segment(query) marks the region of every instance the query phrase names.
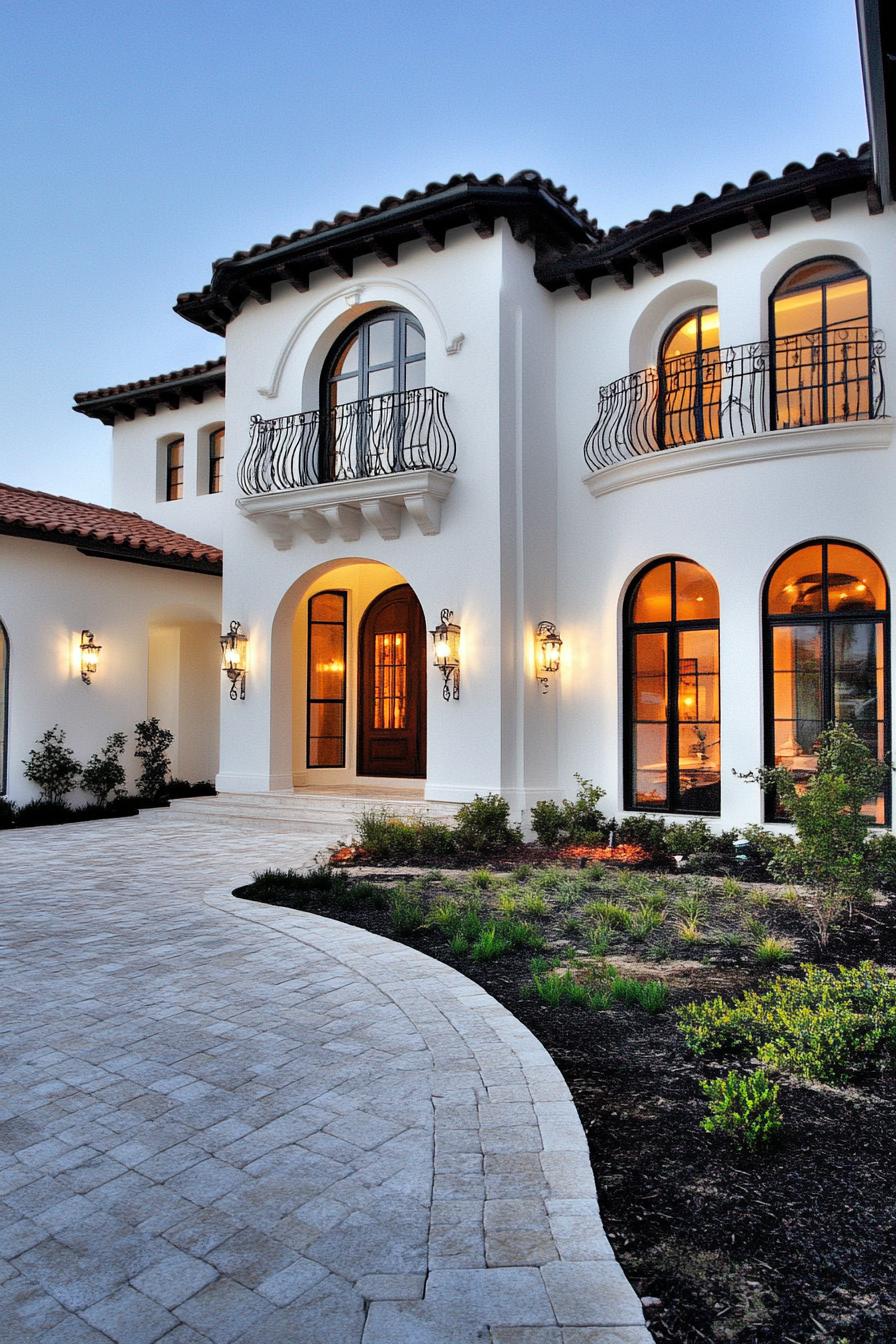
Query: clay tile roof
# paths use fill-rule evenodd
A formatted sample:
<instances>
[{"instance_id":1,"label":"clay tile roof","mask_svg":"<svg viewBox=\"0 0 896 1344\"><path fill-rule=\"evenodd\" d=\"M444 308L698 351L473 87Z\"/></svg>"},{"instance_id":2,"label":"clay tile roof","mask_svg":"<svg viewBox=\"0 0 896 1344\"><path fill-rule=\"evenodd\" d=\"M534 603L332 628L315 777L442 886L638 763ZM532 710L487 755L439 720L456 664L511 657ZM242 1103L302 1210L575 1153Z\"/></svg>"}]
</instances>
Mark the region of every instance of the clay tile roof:
<instances>
[{"instance_id":1,"label":"clay tile roof","mask_svg":"<svg viewBox=\"0 0 896 1344\"><path fill-rule=\"evenodd\" d=\"M179 295L174 311L205 328L220 334L248 297L269 299L271 283L284 279L306 290L308 272L334 265L340 275L350 275L353 258L374 253L394 265L399 244L425 238L434 250L441 250L446 229L468 225L487 237L497 217L506 217L518 239L534 242L537 254L595 241L601 234L596 223L563 186L530 169L506 178L498 173L482 179L473 174L456 174L444 182L430 182L423 190L411 189L401 197L389 195L377 205L363 205L358 211L340 211L332 218L255 245L213 262L211 284Z\"/></svg>"},{"instance_id":2,"label":"clay tile roof","mask_svg":"<svg viewBox=\"0 0 896 1344\"><path fill-rule=\"evenodd\" d=\"M222 550L169 529L136 514L30 489L0 483L0 533L74 544L87 553L108 555L175 568L191 569L219 575L222 569Z\"/></svg>"},{"instance_id":3,"label":"clay tile roof","mask_svg":"<svg viewBox=\"0 0 896 1344\"><path fill-rule=\"evenodd\" d=\"M744 187L726 181L715 196L699 191L689 205L676 204L667 210L653 209L645 219L635 219L623 227L611 227L593 243L571 247L564 255L536 259L535 276L550 291L570 284L582 298L588 298L593 278L610 275L624 288L631 288L633 267L641 262L655 274L661 274L663 252L688 244L702 257L711 251L711 236L735 225L748 224L758 238L768 234L772 215L801 207L809 209L816 220L829 218L832 198L865 191L870 212L879 213L883 205L874 179L869 145L865 142L853 156L843 149L819 154L811 167L791 161L775 179L762 169L753 173Z\"/></svg>"},{"instance_id":4,"label":"clay tile roof","mask_svg":"<svg viewBox=\"0 0 896 1344\"><path fill-rule=\"evenodd\" d=\"M176 408L182 393L198 401L202 400L206 392L213 390L223 393L225 389L225 357L221 357L174 371L127 383L76 393L73 410L111 424L117 414L132 418L136 410L151 414L160 402Z\"/></svg>"}]
</instances>

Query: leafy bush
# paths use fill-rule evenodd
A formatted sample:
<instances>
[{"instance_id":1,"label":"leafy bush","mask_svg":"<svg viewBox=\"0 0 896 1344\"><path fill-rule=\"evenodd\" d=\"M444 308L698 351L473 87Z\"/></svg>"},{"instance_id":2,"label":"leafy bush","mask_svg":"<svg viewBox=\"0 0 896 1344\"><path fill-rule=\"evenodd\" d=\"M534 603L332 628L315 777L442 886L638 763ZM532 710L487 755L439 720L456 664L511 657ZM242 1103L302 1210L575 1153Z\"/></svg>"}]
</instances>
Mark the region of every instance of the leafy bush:
<instances>
[{"instance_id":1,"label":"leafy bush","mask_svg":"<svg viewBox=\"0 0 896 1344\"><path fill-rule=\"evenodd\" d=\"M888 831L870 835L866 841L865 852L871 879L875 886L889 892L896 892L896 834Z\"/></svg>"},{"instance_id":2,"label":"leafy bush","mask_svg":"<svg viewBox=\"0 0 896 1344\"><path fill-rule=\"evenodd\" d=\"M385 808L374 808L363 811L358 820L358 843L372 858L397 864L444 858L453 854L457 847L455 832L446 825L422 818L406 819L396 817Z\"/></svg>"},{"instance_id":3,"label":"leafy bush","mask_svg":"<svg viewBox=\"0 0 896 1344\"><path fill-rule=\"evenodd\" d=\"M670 852L667 841L665 821L660 817L653 817L646 815L625 817L619 825L617 838L621 843L637 845L644 849L650 857L656 860L668 859Z\"/></svg>"},{"instance_id":4,"label":"leafy bush","mask_svg":"<svg viewBox=\"0 0 896 1344\"><path fill-rule=\"evenodd\" d=\"M453 828L443 823L422 819L416 823L416 842L418 858L429 861L448 857L456 852L457 842Z\"/></svg>"},{"instance_id":5,"label":"leafy bush","mask_svg":"<svg viewBox=\"0 0 896 1344\"><path fill-rule=\"evenodd\" d=\"M869 896L873 878L865 846L868 821L861 808L884 788L892 767L877 760L849 723L830 725L819 737L816 774L799 789L792 774L784 767L756 771L743 777L758 781L767 792L773 789L795 823L799 842L792 850L779 849L768 864L776 879L804 884L798 892L803 915L822 947L827 944L832 926L850 904L863 901Z\"/></svg>"},{"instance_id":6,"label":"leafy bush","mask_svg":"<svg viewBox=\"0 0 896 1344\"><path fill-rule=\"evenodd\" d=\"M16 828L25 827L61 824L76 820L76 814L74 809L64 802L48 802L37 800L25 804L18 808L15 815L15 824Z\"/></svg>"},{"instance_id":7,"label":"leafy bush","mask_svg":"<svg viewBox=\"0 0 896 1344\"><path fill-rule=\"evenodd\" d=\"M701 1088L708 1099L708 1113L700 1124L707 1133L723 1135L742 1148L753 1150L773 1139L782 1128L782 1120L778 1099L779 1086L771 1082L763 1070L758 1069L744 1076L732 1070L725 1077L701 1082Z\"/></svg>"},{"instance_id":8,"label":"leafy bush","mask_svg":"<svg viewBox=\"0 0 896 1344\"><path fill-rule=\"evenodd\" d=\"M40 790L40 802L45 804L60 805L75 786L82 773L81 767L65 741L66 733L57 723L53 728L46 730L24 762L24 776Z\"/></svg>"},{"instance_id":9,"label":"leafy bush","mask_svg":"<svg viewBox=\"0 0 896 1344\"><path fill-rule=\"evenodd\" d=\"M476 795L472 801L461 805L457 810L455 838L459 849L476 853L487 853L501 850L522 844L522 831L509 823L509 804L501 795L491 793L484 796Z\"/></svg>"},{"instance_id":10,"label":"leafy bush","mask_svg":"<svg viewBox=\"0 0 896 1344\"><path fill-rule=\"evenodd\" d=\"M157 716L135 724L135 757L143 764L137 782L137 792L140 797L152 800L162 798L166 791L166 782L170 769L170 759L167 753L174 740L174 734L161 726Z\"/></svg>"},{"instance_id":11,"label":"leafy bush","mask_svg":"<svg viewBox=\"0 0 896 1344\"><path fill-rule=\"evenodd\" d=\"M193 783L185 779L169 778L166 783L164 792L167 798L171 799L207 796L215 796L217 792L213 783L207 779Z\"/></svg>"},{"instance_id":12,"label":"leafy bush","mask_svg":"<svg viewBox=\"0 0 896 1344\"><path fill-rule=\"evenodd\" d=\"M574 777L578 786L575 798L558 803L548 800L536 803L531 810L531 824L540 843L549 847L573 843L605 844L609 835L609 824L599 805L606 791L576 773Z\"/></svg>"},{"instance_id":13,"label":"leafy bush","mask_svg":"<svg viewBox=\"0 0 896 1344\"><path fill-rule=\"evenodd\" d=\"M11 828L14 824L18 808L13 802L4 798L0 798L0 830Z\"/></svg>"},{"instance_id":14,"label":"leafy bush","mask_svg":"<svg viewBox=\"0 0 896 1344\"><path fill-rule=\"evenodd\" d=\"M127 741L126 733L117 732L110 735L101 749L92 755L84 767L81 776L82 789L93 798L98 806L104 805L112 794L117 797L123 795L126 776L121 760Z\"/></svg>"},{"instance_id":15,"label":"leafy bush","mask_svg":"<svg viewBox=\"0 0 896 1344\"><path fill-rule=\"evenodd\" d=\"M689 1048L697 1055L723 1052L755 1054L764 1065L805 1078L836 1083L891 1060L896 1052L896 977L868 960L855 968L838 967L835 973L808 964L801 967L802 977L779 977L764 993L748 992L727 1004L720 996L702 1003L687 1004L679 1010L679 1027Z\"/></svg>"}]
</instances>

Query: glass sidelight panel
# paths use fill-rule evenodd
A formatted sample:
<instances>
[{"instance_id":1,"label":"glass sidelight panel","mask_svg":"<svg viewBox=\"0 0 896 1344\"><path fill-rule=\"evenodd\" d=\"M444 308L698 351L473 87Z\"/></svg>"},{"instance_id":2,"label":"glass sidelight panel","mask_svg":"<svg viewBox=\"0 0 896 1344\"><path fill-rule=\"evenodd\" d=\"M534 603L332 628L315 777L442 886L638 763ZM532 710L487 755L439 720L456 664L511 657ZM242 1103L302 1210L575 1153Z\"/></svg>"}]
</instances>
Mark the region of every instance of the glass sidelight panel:
<instances>
[{"instance_id":1,"label":"glass sidelight panel","mask_svg":"<svg viewBox=\"0 0 896 1344\"><path fill-rule=\"evenodd\" d=\"M665 632L636 633L633 642L633 713L632 717L633 791L636 806L659 806L668 803L667 741L668 733L668 638Z\"/></svg>"},{"instance_id":2,"label":"glass sidelight panel","mask_svg":"<svg viewBox=\"0 0 896 1344\"><path fill-rule=\"evenodd\" d=\"M689 629L678 634L678 761L680 806L683 810L718 811L720 807L720 779L719 634L717 629Z\"/></svg>"},{"instance_id":3,"label":"glass sidelight panel","mask_svg":"<svg viewBox=\"0 0 896 1344\"><path fill-rule=\"evenodd\" d=\"M346 615L346 593L333 591L316 594L309 600L307 722L307 764L308 768L341 767L345 764Z\"/></svg>"},{"instance_id":4,"label":"glass sidelight panel","mask_svg":"<svg viewBox=\"0 0 896 1344\"><path fill-rule=\"evenodd\" d=\"M832 627L833 708L835 721L849 723L871 752L882 758L885 751L883 625L879 622L842 621ZM881 794L866 805L863 812L880 825L885 822L885 797Z\"/></svg>"},{"instance_id":5,"label":"glass sidelight panel","mask_svg":"<svg viewBox=\"0 0 896 1344\"><path fill-rule=\"evenodd\" d=\"M402 729L406 727L407 707L407 632L378 633L375 637L374 660L374 729Z\"/></svg>"}]
</instances>

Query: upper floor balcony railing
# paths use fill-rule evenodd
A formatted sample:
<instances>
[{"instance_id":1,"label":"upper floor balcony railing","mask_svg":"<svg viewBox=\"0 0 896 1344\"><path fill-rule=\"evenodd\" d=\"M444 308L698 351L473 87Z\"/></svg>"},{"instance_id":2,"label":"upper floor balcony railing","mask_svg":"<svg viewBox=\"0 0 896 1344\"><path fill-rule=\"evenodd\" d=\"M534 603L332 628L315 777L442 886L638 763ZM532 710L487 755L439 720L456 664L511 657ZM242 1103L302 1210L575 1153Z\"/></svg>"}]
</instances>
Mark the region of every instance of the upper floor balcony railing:
<instances>
[{"instance_id":1,"label":"upper floor balcony railing","mask_svg":"<svg viewBox=\"0 0 896 1344\"><path fill-rule=\"evenodd\" d=\"M327 483L367 480L420 470L455 472L456 441L444 413L445 392L426 387L370 397L364 400L338 405L327 411L316 410L269 419L253 416L249 444L238 470L238 482L243 495L254 496Z\"/></svg>"},{"instance_id":2,"label":"upper floor balcony railing","mask_svg":"<svg viewBox=\"0 0 896 1344\"><path fill-rule=\"evenodd\" d=\"M886 346L881 334L863 325L831 325L824 329L778 336L771 351L769 342L706 349L665 359L660 368L652 367L628 375L600 388L598 418L585 443L585 461L593 473L642 455L713 440L739 438L779 430L880 418L886 413L882 363Z\"/></svg>"}]
</instances>

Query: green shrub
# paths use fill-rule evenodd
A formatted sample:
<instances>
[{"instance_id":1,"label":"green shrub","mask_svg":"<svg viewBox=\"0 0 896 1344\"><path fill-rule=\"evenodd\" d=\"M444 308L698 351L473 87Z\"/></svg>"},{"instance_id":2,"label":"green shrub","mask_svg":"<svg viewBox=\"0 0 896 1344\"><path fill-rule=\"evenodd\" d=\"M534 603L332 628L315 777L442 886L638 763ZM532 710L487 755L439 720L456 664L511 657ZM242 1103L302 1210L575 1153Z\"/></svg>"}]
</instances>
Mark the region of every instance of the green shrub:
<instances>
[{"instance_id":1,"label":"green shrub","mask_svg":"<svg viewBox=\"0 0 896 1344\"><path fill-rule=\"evenodd\" d=\"M398 936L406 936L415 932L423 925L425 918L424 910L417 894L405 886L396 888L390 893L389 902L391 929L392 933Z\"/></svg>"},{"instance_id":2,"label":"green shrub","mask_svg":"<svg viewBox=\"0 0 896 1344\"><path fill-rule=\"evenodd\" d=\"M326 866L321 866L308 870L286 869L266 869L253 874L253 883L248 887L239 889L239 894L245 898L296 909L304 909L310 902L331 901L337 904L350 903L350 887L347 874Z\"/></svg>"},{"instance_id":3,"label":"green shrub","mask_svg":"<svg viewBox=\"0 0 896 1344\"><path fill-rule=\"evenodd\" d=\"M708 1099L707 1114L700 1124L707 1133L723 1135L740 1147L752 1150L766 1144L778 1134L783 1125L778 1100L779 1086L771 1081L762 1069L758 1069L744 1076L732 1070L725 1077L701 1082L701 1088Z\"/></svg>"},{"instance_id":4,"label":"green shrub","mask_svg":"<svg viewBox=\"0 0 896 1344\"><path fill-rule=\"evenodd\" d=\"M558 846L565 834L565 821L564 808L557 802L550 800L543 800L535 803L531 809L530 816L531 825L540 844L552 848Z\"/></svg>"},{"instance_id":5,"label":"green shrub","mask_svg":"<svg viewBox=\"0 0 896 1344\"><path fill-rule=\"evenodd\" d=\"M865 846L866 858L872 882L878 887L887 892L896 892L896 834L890 831L869 834Z\"/></svg>"},{"instance_id":6,"label":"green shrub","mask_svg":"<svg viewBox=\"0 0 896 1344\"><path fill-rule=\"evenodd\" d=\"M625 817L618 827L617 838L620 843L637 845L646 851L651 858L658 860L668 859L670 852L666 836L666 826L663 818L641 815Z\"/></svg>"},{"instance_id":7,"label":"green shrub","mask_svg":"<svg viewBox=\"0 0 896 1344\"><path fill-rule=\"evenodd\" d=\"M522 831L509 823L509 804L501 795L491 793L484 796L476 795L472 801L461 805L456 814L456 840L459 849L478 854L483 854L502 850L522 844Z\"/></svg>"},{"instance_id":8,"label":"green shrub","mask_svg":"<svg viewBox=\"0 0 896 1344\"><path fill-rule=\"evenodd\" d=\"M18 808L15 815L15 826L19 828L44 825L64 824L76 819L76 812L66 802L45 802L41 800L36 800L25 804Z\"/></svg>"},{"instance_id":9,"label":"green shrub","mask_svg":"<svg viewBox=\"0 0 896 1344\"><path fill-rule=\"evenodd\" d=\"M173 733L162 727L157 716L136 724L134 729L136 745L134 755L142 764L137 783L138 796L151 800L161 798L165 793L166 783L170 770L170 759L167 753L174 740Z\"/></svg>"},{"instance_id":10,"label":"green shrub","mask_svg":"<svg viewBox=\"0 0 896 1344\"><path fill-rule=\"evenodd\" d=\"M53 728L46 730L23 763L25 777L39 789L41 803L59 806L73 789L81 776L82 770L72 751L66 744L66 733L57 723Z\"/></svg>"},{"instance_id":11,"label":"green shrub","mask_svg":"<svg viewBox=\"0 0 896 1344\"><path fill-rule=\"evenodd\" d=\"M5 798L0 798L0 830L4 829L8 829L14 825L16 816L18 809L15 803Z\"/></svg>"},{"instance_id":12,"label":"green shrub","mask_svg":"<svg viewBox=\"0 0 896 1344\"><path fill-rule=\"evenodd\" d=\"M550 847L569 843L605 844L609 834L609 824L599 805L605 794L604 790L579 774L574 774L577 786L576 798L558 803L547 800L536 803L531 810L531 824L541 844Z\"/></svg>"},{"instance_id":13,"label":"green shrub","mask_svg":"<svg viewBox=\"0 0 896 1344\"><path fill-rule=\"evenodd\" d=\"M400 864L412 862L417 857L418 845L417 827L412 823L395 817L382 807L363 810L358 819L358 843L374 859Z\"/></svg>"},{"instance_id":14,"label":"green shrub","mask_svg":"<svg viewBox=\"0 0 896 1344\"><path fill-rule=\"evenodd\" d=\"M81 786L99 807L106 803L110 795L121 796L124 792L126 776L121 760L126 746L127 738L124 732L116 732L109 736L100 751L91 756L82 771Z\"/></svg>"},{"instance_id":15,"label":"green shrub","mask_svg":"<svg viewBox=\"0 0 896 1344\"><path fill-rule=\"evenodd\" d=\"M751 1052L765 1065L804 1078L836 1083L892 1060L896 1047L896 977L867 960L856 968L838 967L835 973L808 964L801 967L802 977L780 977L763 993L748 992L728 1004L719 997L697 1004L687 1004L679 1010L679 1027L689 1048L696 1054Z\"/></svg>"},{"instance_id":16,"label":"green shrub","mask_svg":"<svg viewBox=\"0 0 896 1344\"><path fill-rule=\"evenodd\" d=\"M446 824L425 819L416 822L416 846L417 856L422 860L431 861L452 856L456 852L457 844L454 830Z\"/></svg>"}]
</instances>

